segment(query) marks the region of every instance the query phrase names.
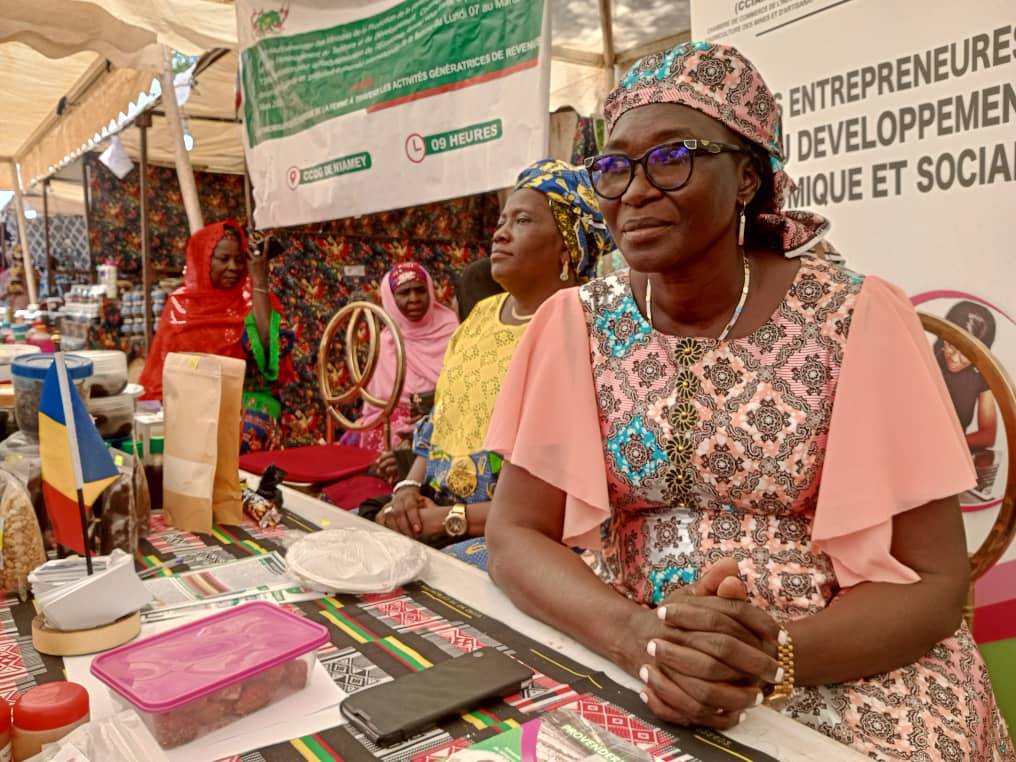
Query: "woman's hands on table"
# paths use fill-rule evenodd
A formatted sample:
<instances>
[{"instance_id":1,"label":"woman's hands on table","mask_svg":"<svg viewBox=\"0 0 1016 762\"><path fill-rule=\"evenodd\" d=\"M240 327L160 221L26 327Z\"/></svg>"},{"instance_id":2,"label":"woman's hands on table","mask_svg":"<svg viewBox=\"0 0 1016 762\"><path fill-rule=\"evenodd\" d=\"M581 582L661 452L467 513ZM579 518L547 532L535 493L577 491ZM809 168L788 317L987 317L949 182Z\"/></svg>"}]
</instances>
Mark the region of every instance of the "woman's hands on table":
<instances>
[{"instance_id":1,"label":"woman's hands on table","mask_svg":"<svg viewBox=\"0 0 1016 762\"><path fill-rule=\"evenodd\" d=\"M559 541L564 535L565 493L506 460L498 482L496 501L486 524L491 576L521 610L564 632L637 677L645 670L644 702L662 719L684 725L698 724L723 730L737 724L744 709L756 705L762 684L776 680L778 665L773 656L778 627L767 615L747 603L745 586L736 578L737 570L734 560L723 561L707 569L697 583L673 594L661 603L667 620L660 620L658 612L639 605L627 595L605 584L584 560Z\"/></svg>"},{"instance_id":2,"label":"woman's hands on table","mask_svg":"<svg viewBox=\"0 0 1016 762\"><path fill-rule=\"evenodd\" d=\"M779 625L761 610L746 602L746 589L736 576L736 562L729 558L710 567L698 582L669 594L658 609L645 611L636 624L637 638L626 668L647 684L640 697L660 719L679 724L696 724L723 730L739 723L743 710L760 704L762 684L776 682L778 665L774 658Z\"/></svg>"},{"instance_id":3,"label":"woman's hands on table","mask_svg":"<svg viewBox=\"0 0 1016 762\"><path fill-rule=\"evenodd\" d=\"M449 509L437 505L430 499L421 495L418 488L408 486L399 490L392 498L392 502L377 514L375 521L381 525L414 539L422 539L439 536L444 533L444 522Z\"/></svg>"}]
</instances>

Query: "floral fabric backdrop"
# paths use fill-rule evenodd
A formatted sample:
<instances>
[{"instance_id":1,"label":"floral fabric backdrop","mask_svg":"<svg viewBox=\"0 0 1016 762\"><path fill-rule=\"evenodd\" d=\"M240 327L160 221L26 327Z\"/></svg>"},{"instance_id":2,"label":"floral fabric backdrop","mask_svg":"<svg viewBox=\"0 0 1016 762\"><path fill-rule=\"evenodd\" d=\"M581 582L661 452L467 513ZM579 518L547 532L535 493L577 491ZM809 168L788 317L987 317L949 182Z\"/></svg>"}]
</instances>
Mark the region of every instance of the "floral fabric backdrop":
<instances>
[{"instance_id":1,"label":"floral fabric backdrop","mask_svg":"<svg viewBox=\"0 0 1016 762\"><path fill-rule=\"evenodd\" d=\"M118 277L140 283L141 269L139 164L123 181L119 179L98 160L94 153L85 157L88 165L90 214L89 243L97 264L111 261L118 267ZM179 276L183 269L189 228L175 169L149 165L148 172L150 249L155 279L170 276ZM202 213L207 224L232 217L242 221L244 217L244 189L242 176L194 172Z\"/></svg>"},{"instance_id":2,"label":"floral fabric backdrop","mask_svg":"<svg viewBox=\"0 0 1016 762\"><path fill-rule=\"evenodd\" d=\"M496 193L492 193L364 216L270 231L285 245L284 253L272 262L272 290L283 305L284 324L298 333L292 357L299 381L281 390L284 440L289 447L314 443L326 437L325 414L317 382L317 350L325 325L341 307L353 299L377 299L378 281L395 262L415 261L427 268L433 277L438 298L446 304L452 302L454 275L470 262L487 254L499 211ZM89 157L91 216L90 243L99 263L110 257L125 278L140 281L140 256L138 168L121 181L93 157ZM151 248L156 273L178 275L184 264L188 225L174 169L149 167ZM210 222L231 217L243 220L243 177L195 173L205 221ZM328 368L337 389L341 381L341 360Z\"/></svg>"},{"instance_id":3,"label":"floral fabric backdrop","mask_svg":"<svg viewBox=\"0 0 1016 762\"><path fill-rule=\"evenodd\" d=\"M56 264L58 289L65 290L71 283L87 282L89 273L89 256L86 223L83 215L51 215L49 221L51 250ZM41 214L26 222L29 247L34 265L40 276L38 284L40 296L48 296L48 282L45 251L45 224ZM10 242L20 242L16 215L8 214L5 219Z\"/></svg>"},{"instance_id":4,"label":"floral fabric backdrop","mask_svg":"<svg viewBox=\"0 0 1016 762\"><path fill-rule=\"evenodd\" d=\"M366 298L377 301L379 280L395 262L416 261L432 274L438 299L447 304L452 300L454 275L468 263L487 254L499 211L496 194L491 193L406 209L275 231L286 247L284 255L272 263L273 291L283 304L284 323L298 333L292 356L299 380L281 391L283 436L289 446L313 444L326 436L326 417L317 382L317 350L324 328L333 315L349 301ZM343 388L342 357L328 367L334 388ZM362 277L356 267L363 267Z\"/></svg>"},{"instance_id":5,"label":"floral fabric backdrop","mask_svg":"<svg viewBox=\"0 0 1016 762\"><path fill-rule=\"evenodd\" d=\"M298 333L293 358L299 381L281 390L284 440L289 447L315 443L326 436L326 420L317 382L317 350L324 328L332 316L351 299L377 299L378 280L396 262L415 261L426 267L433 277L438 298L446 304L452 301L454 275L470 262L487 254L499 211L496 193L490 193L388 212L273 231L285 247L285 253L272 263L273 291L284 307L284 324ZM138 168L120 182L93 154L88 157L91 211L90 245L98 263L112 258L124 278L140 281L140 244ZM184 263L188 224L174 169L149 167L151 251L157 277L180 274ZM243 177L195 173L204 218L209 223L231 217L244 220ZM597 152L603 141L603 120L582 117L577 126L571 161L577 164ZM342 388L342 360L328 367L335 388Z\"/></svg>"},{"instance_id":6,"label":"floral fabric backdrop","mask_svg":"<svg viewBox=\"0 0 1016 762\"><path fill-rule=\"evenodd\" d=\"M571 162L576 165L583 165L585 158L599 154L605 141L605 133L606 129L604 119L600 117L589 117L579 116L573 143Z\"/></svg>"}]
</instances>

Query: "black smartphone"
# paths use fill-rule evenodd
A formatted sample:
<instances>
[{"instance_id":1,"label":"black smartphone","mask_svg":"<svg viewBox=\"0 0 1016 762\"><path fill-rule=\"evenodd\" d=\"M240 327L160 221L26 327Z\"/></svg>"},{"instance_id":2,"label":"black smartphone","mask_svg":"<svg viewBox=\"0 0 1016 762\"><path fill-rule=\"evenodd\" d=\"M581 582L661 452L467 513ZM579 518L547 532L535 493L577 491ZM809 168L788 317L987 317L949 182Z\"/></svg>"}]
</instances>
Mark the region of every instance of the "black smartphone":
<instances>
[{"instance_id":1,"label":"black smartphone","mask_svg":"<svg viewBox=\"0 0 1016 762\"><path fill-rule=\"evenodd\" d=\"M375 744L384 747L394 745L433 728L442 720L479 707L492 700L517 693L531 683L534 673L523 664L493 648L487 647L438 664L428 669L402 676L392 681L366 689L345 699L340 708L343 715Z\"/></svg>"}]
</instances>

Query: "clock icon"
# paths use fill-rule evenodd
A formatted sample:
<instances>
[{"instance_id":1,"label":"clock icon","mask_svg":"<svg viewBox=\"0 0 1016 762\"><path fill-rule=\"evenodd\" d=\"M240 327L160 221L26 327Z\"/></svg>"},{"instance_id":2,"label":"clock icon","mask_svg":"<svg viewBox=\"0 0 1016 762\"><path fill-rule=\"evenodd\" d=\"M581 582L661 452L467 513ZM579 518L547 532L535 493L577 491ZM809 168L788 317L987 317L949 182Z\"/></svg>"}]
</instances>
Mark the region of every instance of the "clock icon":
<instances>
[{"instance_id":1,"label":"clock icon","mask_svg":"<svg viewBox=\"0 0 1016 762\"><path fill-rule=\"evenodd\" d=\"M410 161L414 163L421 163L424 159L426 155L426 144L424 138L416 132L409 135L406 141L405 148L406 154Z\"/></svg>"}]
</instances>

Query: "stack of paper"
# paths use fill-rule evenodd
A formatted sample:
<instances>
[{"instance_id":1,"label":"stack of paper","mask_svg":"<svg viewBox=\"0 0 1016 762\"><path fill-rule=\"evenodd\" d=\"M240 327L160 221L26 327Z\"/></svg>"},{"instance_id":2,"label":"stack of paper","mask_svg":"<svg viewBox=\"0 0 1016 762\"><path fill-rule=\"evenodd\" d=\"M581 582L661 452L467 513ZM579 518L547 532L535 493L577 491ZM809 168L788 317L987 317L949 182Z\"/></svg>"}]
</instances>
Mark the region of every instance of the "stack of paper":
<instances>
[{"instance_id":1,"label":"stack of paper","mask_svg":"<svg viewBox=\"0 0 1016 762\"><path fill-rule=\"evenodd\" d=\"M50 561L38 567L29 574L28 580L36 596L42 595L69 583L74 582L87 575L86 561L83 557L75 556L68 558ZM127 554L119 550L114 550L112 556L96 556L92 559L93 571L97 573L105 571L111 563L118 563L121 557L128 558Z\"/></svg>"},{"instance_id":2,"label":"stack of paper","mask_svg":"<svg viewBox=\"0 0 1016 762\"><path fill-rule=\"evenodd\" d=\"M322 598L325 594L305 589L288 571L286 560L278 553L274 551L266 554L214 565L206 568L145 580L144 584L152 596L152 602L141 612L144 622L161 621L202 612L206 613L253 600L266 600L278 603L291 603Z\"/></svg>"},{"instance_id":3,"label":"stack of paper","mask_svg":"<svg viewBox=\"0 0 1016 762\"><path fill-rule=\"evenodd\" d=\"M639 747L619 736L572 711L557 708L520 726L508 730L494 737L470 746L467 750L455 751L446 762L474 762L481 759L485 762L516 760L520 762L590 762L594 760L624 760L628 762L653 762L656 758L647 749L648 739ZM698 757L683 754L677 749L672 749L666 757L694 762L701 762ZM621 727L626 732L628 725L625 721Z\"/></svg>"},{"instance_id":4,"label":"stack of paper","mask_svg":"<svg viewBox=\"0 0 1016 762\"><path fill-rule=\"evenodd\" d=\"M76 631L108 625L124 616L140 610L151 600L152 595L135 573L132 558L119 550L109 556L93 558L93 575L87 576L84 559L67 559L48 562L34 570L29 576L37 604L49 626L62 631Z\"/></svg>"}]
</instances>

